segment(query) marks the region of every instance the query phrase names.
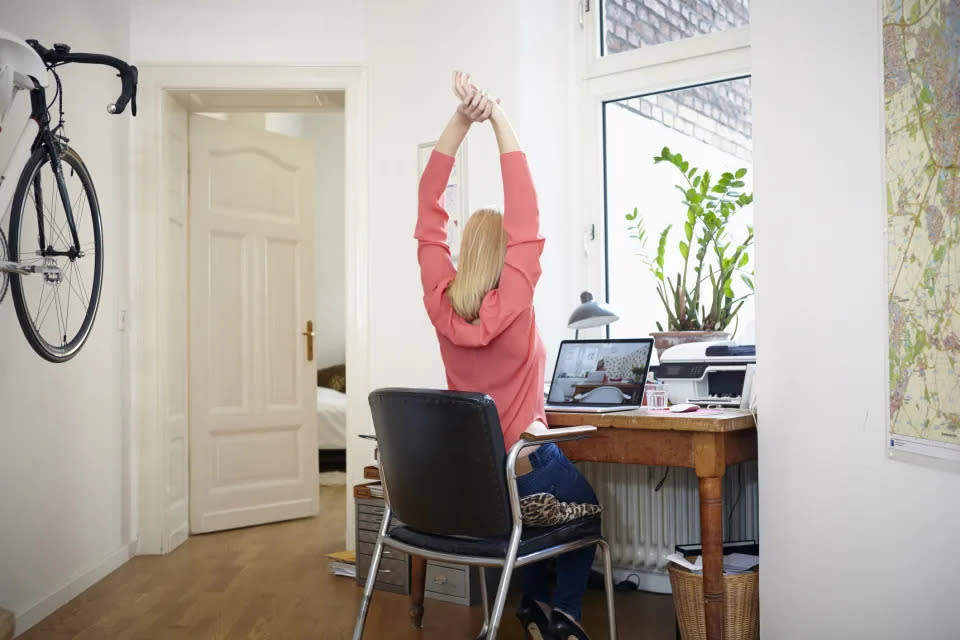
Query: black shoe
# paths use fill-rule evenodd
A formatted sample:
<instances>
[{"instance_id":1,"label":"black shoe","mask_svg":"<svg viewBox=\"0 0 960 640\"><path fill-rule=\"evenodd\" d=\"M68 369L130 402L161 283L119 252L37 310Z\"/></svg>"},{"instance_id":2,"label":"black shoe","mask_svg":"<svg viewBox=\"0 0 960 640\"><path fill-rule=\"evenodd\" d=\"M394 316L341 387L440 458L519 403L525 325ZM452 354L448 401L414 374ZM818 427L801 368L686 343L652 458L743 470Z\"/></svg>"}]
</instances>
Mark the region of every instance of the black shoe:
<instances>
[{"instance_id":1,"label":"black shoe","mask_svg":"<svg viewBox=\"0 0 960 640\"><path fill-rule=\"evenodd\" d=\"M550 630L556 640L590 640L588 635L569 617L564 613L554 610L551 616Z\"/></svg>"},{"instance_id":2,"label":"black shoe","mask_svg":"<svg viewBox=\"0 0 960 640\"><path fill-rule=\"evenodd\" d=\"M524 629L526 640L555 640L555 636L551 631L551 625L542 608L534 601L525 596L523 596L519 607L516 614Z\"/></svg>"}]
</instances>

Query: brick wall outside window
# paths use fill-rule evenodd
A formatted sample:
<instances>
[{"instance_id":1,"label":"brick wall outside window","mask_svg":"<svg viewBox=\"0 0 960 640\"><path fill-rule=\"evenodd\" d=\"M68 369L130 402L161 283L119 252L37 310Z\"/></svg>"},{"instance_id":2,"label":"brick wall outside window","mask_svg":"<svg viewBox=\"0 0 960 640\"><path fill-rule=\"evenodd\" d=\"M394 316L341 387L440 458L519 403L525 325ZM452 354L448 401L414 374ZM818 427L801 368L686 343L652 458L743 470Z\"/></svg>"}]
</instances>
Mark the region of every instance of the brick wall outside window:
<instances>
[{"instance_id":1,"label":"brick wall outside window","mask_svg":"<svg viewBox=\"0 0 960 640\"><path fill-rule=\"evenodd\" d=\"M752 128L750 82L746 80L730 83L717 83L679 91L617 101L618 106L634 112L749 161L752 154ZM749 21L749 0L596 0L604 3L605 35L606 51L608 55L679 39L746 25Z\"/></svg>"}]
</instances>

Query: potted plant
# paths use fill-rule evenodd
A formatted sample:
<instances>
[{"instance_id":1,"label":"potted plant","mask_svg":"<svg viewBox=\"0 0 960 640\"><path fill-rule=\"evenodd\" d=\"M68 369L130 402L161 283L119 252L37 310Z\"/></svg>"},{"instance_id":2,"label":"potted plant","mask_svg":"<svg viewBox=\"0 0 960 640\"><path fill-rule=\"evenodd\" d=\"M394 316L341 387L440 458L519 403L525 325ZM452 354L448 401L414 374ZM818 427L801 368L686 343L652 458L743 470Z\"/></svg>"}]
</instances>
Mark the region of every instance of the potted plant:
<instances>
[{"instance_id":1,"label":"potted plant","mask_svg":"<svg viewBox=\"0 0 960 640\"><path fill-rule=\"evenodd\" d=\"M667 330L657 321L658 332L652 333L659 356L667 347L686 342L727 339L731 334L726 331L745 301L754 292L753 271L746 268L749 263L749 249L753 241L753 229L748 225L746 238L739 242L731 239L728 230L732 216L753 201L753 194L742 192L747 168L722 173L716 182L709 171L690 166L680 153L673 153L665 146L659 155L654 157L654 163L668 162L680 172L681 178L676 188L682 192L685 215L682 235L676 246L684 266L674 279L666 275L664 267L669 237L673 224L667 225L660 233L655 257L649 258L645 249L647 235L643 220L636 207L627 217L631 237L636 239L640 247L639 253L657 282L657 292L667 314ZM740 296L734 289L734 282L745 284L748 291Z\"/></svg>"}]
</instances>

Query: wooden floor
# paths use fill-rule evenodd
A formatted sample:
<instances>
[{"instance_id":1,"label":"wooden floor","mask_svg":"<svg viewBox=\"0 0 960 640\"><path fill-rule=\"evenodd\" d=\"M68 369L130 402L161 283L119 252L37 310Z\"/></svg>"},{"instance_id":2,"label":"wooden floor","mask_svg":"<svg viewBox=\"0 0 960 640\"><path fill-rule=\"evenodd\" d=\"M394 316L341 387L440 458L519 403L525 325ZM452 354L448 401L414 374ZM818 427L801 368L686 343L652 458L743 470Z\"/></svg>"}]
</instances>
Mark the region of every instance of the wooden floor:
<instances>
[{"instance_id":1,"label":"wooden floor","mask_svg":"<svg viewBox=\"0 0 960 640\"><path fill-rule=\"evenodd\" d=\"M320 517L192 537L171 555L136 557L20 637L24 640L107 639L330 639L350 638L362 593L351 579L329 575L324 554L344 548L344 491L342 487L321 487ZM364 638L371 639L449 640L474 638L483 621L479 606L471 608L427 600L423 630L412 629L407 618L408 597L375 591ZM616 594L618 629L620 639L673 640L675 636L671 596L635 592ZM607 638L602 590L590 590L584 606L584 624L594 639ZM514 616L516 594L508 604L500 639L522 640L522 631Z\"/></svg>"}]
</instances>

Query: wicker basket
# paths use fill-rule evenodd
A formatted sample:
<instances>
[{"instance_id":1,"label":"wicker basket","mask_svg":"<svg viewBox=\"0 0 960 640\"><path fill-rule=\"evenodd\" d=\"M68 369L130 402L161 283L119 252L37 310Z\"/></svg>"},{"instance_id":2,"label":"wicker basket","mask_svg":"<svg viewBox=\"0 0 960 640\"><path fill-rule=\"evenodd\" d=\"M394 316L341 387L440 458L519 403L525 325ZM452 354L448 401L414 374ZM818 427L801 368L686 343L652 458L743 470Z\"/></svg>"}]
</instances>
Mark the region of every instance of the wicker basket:
<instances>
[{"instance_id":1,"label":"wicker basket","mask_svg":"<svg viewBox=\"0 0 960 640\"><path fill-rule=\"evenodd\" d=\"M723 639L728 640L757 640L759 633L759 576L758 569L747 573L731 575L724 575L724 622ZM706 640L706 629L703 602L703 576L671 563L668 569L679 628L683 640Z\"/></svg>"}]
</instances>

